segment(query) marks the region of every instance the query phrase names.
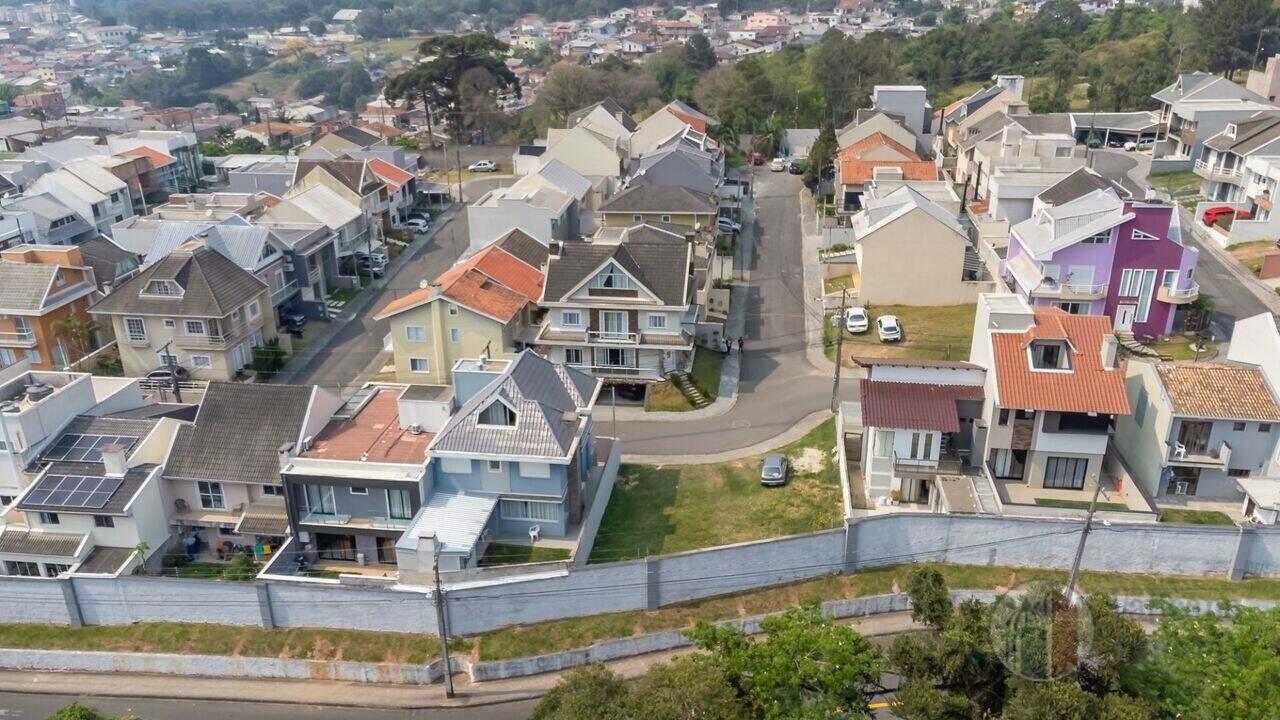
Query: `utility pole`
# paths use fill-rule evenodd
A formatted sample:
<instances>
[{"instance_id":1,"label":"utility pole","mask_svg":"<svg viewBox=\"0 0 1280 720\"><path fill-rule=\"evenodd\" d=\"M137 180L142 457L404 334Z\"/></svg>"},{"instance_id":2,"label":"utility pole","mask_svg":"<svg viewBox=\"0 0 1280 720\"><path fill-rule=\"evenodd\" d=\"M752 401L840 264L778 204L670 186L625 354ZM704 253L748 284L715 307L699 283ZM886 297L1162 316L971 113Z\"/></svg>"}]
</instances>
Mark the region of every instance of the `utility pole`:
<instances>
[{"instance_id":1,"label":"utility pole","mask_svg":"<svg viewBox=\"0 0 1280 720\"><path fill-rule=\"evenodd\" d=\"M165 359L165 365L169 368L170 372L171 387L173 391L176 403L182 403L181 393L176 370L177 366L174 356L169 353L169 349L173 341L171 340L165 343L161 350L162 355Z\"/></svg>"},{"instance_id":2,"label":"utility pole","mask_svg":"<svg viewBox=\"0 0 1280 720\"><path fill-rule=\"evenodd\" d=\"M1102 480L1100 475L1096 482L1096 487L1088 511L1084 527L1080 537L1066 587L1065 594L1068 603L1074 605L1074 591L1082 559L1086 541L1096 509L1097 504L1102 488Z\"/></svg>"},{"instance_id":3,"label":"utility pole","mask_svg":"<svg viewBox=\"0 0 1280 720\"><path fill-rule=\"evenodd\" d=\"M847 287L842 292L840 312L837 318L838 335L836 348L834 377L831 402L830 408L833 413L837 412L839 401L838 397L841 373L842 347L845 330L844 323L847 293Z\"/></svg>"},{"instance_id":4,"label":"utility pole","mask_svg":"<svg viewBox=\"0 0 1280 720\"><path fill-rule=\"evenodd\" d=\"M463 169L460 152L460 147L459 143L455 142L455 149L458 177L458 194L460 203L464 203L463 190Z\"/></svg>"},{"instance_id":5,"label":"utility pole","mask_svg":"<svg viewBox=\"0 0 1280 720\"><path fill-rule=\"evenodd\" d=\"M451 699L455 696L452 678L448 644L448 634L447 611L444 599L440 576L439 567L440 546L439 539L433 536L433 547L434 597L441 654L443 662L446 697Z\"/></svg>"}]
</instances>

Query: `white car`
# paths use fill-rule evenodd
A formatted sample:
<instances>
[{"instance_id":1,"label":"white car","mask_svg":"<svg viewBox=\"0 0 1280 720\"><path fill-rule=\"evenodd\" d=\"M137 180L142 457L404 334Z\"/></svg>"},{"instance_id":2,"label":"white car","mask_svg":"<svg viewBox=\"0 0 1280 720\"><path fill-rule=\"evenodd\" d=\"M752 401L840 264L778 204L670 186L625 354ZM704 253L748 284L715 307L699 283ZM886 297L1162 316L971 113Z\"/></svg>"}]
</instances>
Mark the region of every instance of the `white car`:
<instances>
[{"instance_id":1,"label":"white car","mask_svg":"<svg viewBox=\"0 0 1280 720\"><path fill-rule=\"evenodd\" d=\"M725 233L737 233L741 231L741 224L734 221L727 217L717 217L717 227L720 232Z\"/></svg>"},{"instance_id":2,"label":"white car","mask_svg":"<svg viewBox=\"0 0 1280 720\"><path fill-rule=\"evenodd\" d=\"M421 218L411 218L404 223L405 227L416 233L425 233L429 227L429 222Z\"/></svg>"},{"instance_id":3,"label":"white car","mask_svg":"<svg viewBox=\"0 0 1280 720\"><path fill-rule=\"evenodd\" d=\"M896 316L890 315L884 315L876 318L876 323L879 339L883 342L899 342L902 338L902 328Z\"/></svg>"},{"instance_id":4,"label":"white car","mask_svg":"<svg viewBox=\"0 0 1280 720\"><path fill-rule=\"evenodd\" d=\"M496 171L497 167L493 161L487 160L481 160L468 165L468 170L472 172L492 172Z\"/></svg>"},{"instance_id":5,"label":"white car","mask_svg":"<svg viewBox=\"0 0 1280 720\"><path fill-rule=\"evenodd\" d=\"M788 166L788 162L786 158L780 157L775 157L770 164L770 170L773 172L781 172L786 170Z\"/></svg>"},{"instance_id":6,"label":"white car","mask_svg":"<svg viewBox=\"0 0 1280 720\"><path fill-rule=\"evenodd\" d=\"M868 332L870 325L870 318L865 308L859 307L853 307L847 309L845 313L845 326L847 331L851 333L859 333Z\"/></svg>"}]
</instances>

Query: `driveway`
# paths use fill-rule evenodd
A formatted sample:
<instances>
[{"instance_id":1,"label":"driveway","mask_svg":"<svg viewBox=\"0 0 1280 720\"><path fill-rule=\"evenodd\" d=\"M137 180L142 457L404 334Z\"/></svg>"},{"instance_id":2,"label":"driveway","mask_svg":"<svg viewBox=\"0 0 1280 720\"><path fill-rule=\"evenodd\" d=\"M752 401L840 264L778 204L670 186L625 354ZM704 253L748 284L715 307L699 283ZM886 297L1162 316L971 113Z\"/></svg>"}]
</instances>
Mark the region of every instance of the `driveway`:
<instances>
[{"instance_id":1,"label":"driveway","mask_svg":"<svg viewBox=\"0 0 1280 720\"><path fill-rule=\"evenodd\" d=\"M799 177L760 170L755 173L755 224L749 237L754 253L748 269L745 353L741 371L738 400L732 410L720 416L697 422L618 422L617 432L628 455L693 455L742 449L775 438L805 417L830 405L831 377L815 369L806 358L805 312L801 258L800 183ZM599 409L596 417L605 423L601 432L613 433L607 406ZM842 381L842 397L853 398L856 382Z\"/></svg>"},{"instance_id":2,"label":"driveway","mask_svg":"<svg viewBox=\"0 0 1280 720\"><path fill-rule=\"evenodd\" d=\"M389 331L389 321L373 321L375 313L392 300L418 289L422 281L433 279L453 265L468 247L468 226L465 211L461 211L445 224L426 242L419 241L410 246L411 259L396 272L381 288L364 291L375 293L372 299L355 317L346 319L345 325L323 346L305 348L299 364L288 369L281 381L296 384L315 384L340 394L351 393L380 368L381 362L375 363L383 354L383 340ZM464 192L469 197L477 197L495 187L513 182L511 177L474 179L464 184Z\"/></svg>"}]
</instances>

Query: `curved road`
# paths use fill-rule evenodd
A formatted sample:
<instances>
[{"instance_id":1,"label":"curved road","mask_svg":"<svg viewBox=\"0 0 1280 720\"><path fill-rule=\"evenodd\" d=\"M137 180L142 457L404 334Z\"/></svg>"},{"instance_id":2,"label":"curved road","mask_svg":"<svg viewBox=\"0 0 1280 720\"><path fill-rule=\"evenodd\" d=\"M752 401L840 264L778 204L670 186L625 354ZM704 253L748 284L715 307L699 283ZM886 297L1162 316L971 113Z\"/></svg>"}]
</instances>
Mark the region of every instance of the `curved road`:
<instances>
[{"instance_id":1,"label":"curved road","mask_svg":"<svg viewBox=\"0 0 1280 720\"><path fill-rule=\"evenodd\" d=\"M830 406L831 377L816 370L806 359L805 311L801 257L802 243L799 194L802 185L798 176L759 170L755 176L755 225L750 235L754 249L747 286L746 347L739 387L739 398L730 412L707 420L659 422L649 421L618 422L617 435L623 439L627 455L694 455L740 449L775 438L811 413ZM853 398L855 383L842 381L842 398ZM609 422L608 408L599 409L598 420ZM611 425L604 425L605 432L612 432Z\"/></svg>"}]
</instances>

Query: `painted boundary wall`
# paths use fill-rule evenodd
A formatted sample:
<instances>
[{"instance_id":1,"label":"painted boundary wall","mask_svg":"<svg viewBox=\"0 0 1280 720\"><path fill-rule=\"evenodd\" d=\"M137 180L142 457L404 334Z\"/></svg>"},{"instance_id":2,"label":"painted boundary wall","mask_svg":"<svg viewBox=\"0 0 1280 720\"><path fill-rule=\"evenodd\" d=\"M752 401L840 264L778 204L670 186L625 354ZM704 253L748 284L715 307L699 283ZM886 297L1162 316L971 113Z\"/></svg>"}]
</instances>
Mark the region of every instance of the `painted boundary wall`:
<instances>
[{"instance_id":1,"label":"painted boundary wall","mask_svg":"<svg viewBox=\"0 0 1280 720\"><path fill-rule=\"evenodd\" d=\"M1015 517L896 513L850 520L846 528L621 562L547 571L546 566L532 568L532 573L451 584L445 591L451 635L472 635L506 626L613 612L651 610L677 603L887 565L929 561L965 564L1065 569L1070 566L1082 526L1080 520ZM51 579L0 576L0 622L79 625L145 622L192 622L261 627L306 627L437 634L436 617L429 589L409 586L354 586L330 580L263 579L253 583L147 577ZM1086 547L1084 568L1097 571L1239 578L1247 576L1280 577L1280 529L1160 524L1095 523Z\"/></svg>"}]
</instances>

